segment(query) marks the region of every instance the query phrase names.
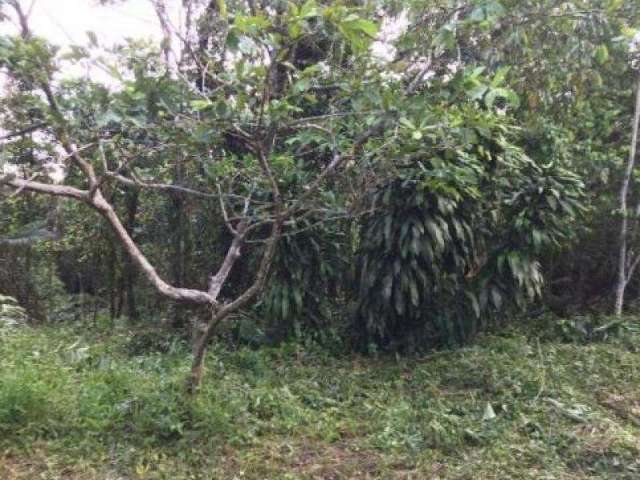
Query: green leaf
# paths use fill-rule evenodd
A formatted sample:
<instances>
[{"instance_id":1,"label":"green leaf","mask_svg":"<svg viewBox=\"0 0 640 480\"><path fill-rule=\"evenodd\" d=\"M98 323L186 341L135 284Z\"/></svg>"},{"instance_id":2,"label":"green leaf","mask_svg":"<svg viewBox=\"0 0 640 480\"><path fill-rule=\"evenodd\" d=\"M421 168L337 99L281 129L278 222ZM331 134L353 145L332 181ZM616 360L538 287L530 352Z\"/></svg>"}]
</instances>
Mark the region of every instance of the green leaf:
<instances>
[{"instance_id":1,"label":"green leaf","mask_svg":"<svg viewBox=\"0 0 640 480\"><path fill-rule=\"evenodd\" d=\"M600 45L595 49L594 53L594 57L597 63L601 65L602 65L608 61L609 57L609 53L608 49L606 45Z\"/></svg>"},{"instance_id":2,"label":"green leaf","mask_svg":"<svg viewBox=\"0 0 640 480\"><path fill-rule=\"evenodd\" d=\"M218 9L219 15L221 19L226 20L227 18L227 10L226 1L224 0L216 0Z\"/></svg>"},{"instance_id":3,"label":"green leaf","mask_svg":"<svg viewBox=\"0 0 640 480\"><path fill-rule=\"evenodd\" d=\"M403 315L405 312L405 302L404 293L401 288L396 287L395 291L394 292L394 304L396 312L399 315Z\"/></svg>"},{"instance_id":4,"label":"green leaf","mask_svg":"<svg viewBox=\"0 0 640 480\"><path fill-rule=\"evenodd\" d=\"M481 100L488 90L488 87L484 85L478 85L467 91L467 93L468 97L472 100Z\"/></svg>"},{"instance_id":5,"label":"green leaf","mask_svg":"<svg viewBox=\"0 0 640 480\"><path fill-rule=\"evenodd\" d=\"M491 294L492 302L496 309L500 309L502 305L502 295L501 295L499 290L495 287L491 287Z\"/></svg>"},{"instance_id":6,"label":"green leaf","mask_svg":"<svg viewBox=\"0 0 640 480\"><path fill-rule=\"evenodd\" d=\"M112 110L108 110L97 117L96 122L97 126L102 127L106 126L111 123L119 123L122 121L122 117L117 113Z\"/></svg>"},{"instance_id":7,"label":"green leaf","mask_svg":"<svg viewBox=\"0 0 640 480\"><path fill-rule=\"evenodd\" d=\"M237 51L239 49L239 45L240 39L238 35L232 30L228 32L226 39L226 45L229 50L233 52Z\"/></svg>"},{"instance_id":8,"label":"green leaf","mask_svg":"<svg viewBox=\"0 0 640 480\"><path fill-rule=\"evenodd\" d=\"M416 283L415 280L411 279L409 285L411 297L411 301L414 306L417 307L419 306L419 302L420 298L419 297L418 288Z\"/></svg>"},{"instance_id":9,"label":"green leaf","mask_svg":"<svg viewBox=\"0 0 640 480\"><path fill-rule=\"evenodd\" d=\"M309 18L316 17L320 15L320 11L315 0L308 0L300 9L299 14L301 17L306 19Z\"/></svg>"},{"instance_id":10,"label":"green leaf","mask_svg":"<svg viewBox=\"0 0 640 480\"><path fill-rule=\"evenodd\" d=\"M506 79L506 77L511 68L507 66L508 67L500 67L496 72L493 77L491 81L491 86L495 88L498 87L504 83Z\"/></svg>"},{"instance_id":11,"label":"green leaf","mask_svg":"<svg viewBox=\"0 0 640 480\"><path fill-rule=\"evenodd\" d=\"M374 22L367 20L363 19L360 19L350 22L352 29L359 30L370 37L374 38L378 32L378 25Z\"/></svg>"},{"instance_id":12,"label":"green leaf","mask_svg":"<svg viewBox=\"0 0 640 480\"><path fill-rule=\"evenodd\" d=\"M198 111L202 111L212 106L212 104L209 100L203 99L198 99L200 100L195 100L191 101L191 106L194 110Z\"/></svg>"},{"instance_id":13,"label":"green leaf","mask_svg":"<svg viewBox=\"0 0 640 480\"><path fill-rule=\"evenodd\" d=\"M247 34L256 34L261 32L268 28L271 24L270 20L264 15L249 16L241 15L236 15L235 17L233 26L236 31Z\"/></svg>"},{"instance_id":14,"label":"green leaf","mask_svg":"<svg viewBox=\"0 0 640 480\"><path fill-rule=\"evenodd\" d=\"M399 120L400 125L410 130L414 130L417 128L414 123L405 117L401 117Z\"/></svg>"},{"instance_id":15,"label":"green leaf","mask_svg":"<svg viewBox=\"0 0 640 480\"><path fill-rule=\"evenodd\" d=\"M516 108L519 106L520 102L518 95L513 91L509 89L503 88L492 88L487 94L485 98L485 103L487 107L492 108L498 98L503 98L511 107Z\"/></svg>"},{"instance_id":16,"label":"green leaf","mask_svg":"<svg viewBox=\"0 0 640 480\"><path fill-rule=\"evenodd\" d=\"M481 313L480 305L477 297L473 292L469 291L465 291L466 296L468 297L471 303L472 308L477 318L479 318Z\"/></svg>"},{"instance_id":17,"label":"green leaf","mask_svg":"<svg viewBox=\"0 0 640 480\"><path fill-rule=\"evenodd\" d=\"M312 82L308 79L300 79L294 84L292 88L293 92L297 94L301 93L305 91L310 87L311 83Z\"/></svg>"}]
</instances>

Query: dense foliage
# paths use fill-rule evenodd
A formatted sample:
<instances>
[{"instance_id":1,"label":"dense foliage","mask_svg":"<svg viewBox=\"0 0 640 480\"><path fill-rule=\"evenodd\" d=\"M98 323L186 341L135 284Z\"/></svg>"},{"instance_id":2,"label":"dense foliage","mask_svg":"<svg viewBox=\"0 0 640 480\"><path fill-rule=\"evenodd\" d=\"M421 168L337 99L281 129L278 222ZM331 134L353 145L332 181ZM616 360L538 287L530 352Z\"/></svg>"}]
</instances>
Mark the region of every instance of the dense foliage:
<instances>
[{"instance_id":1,"label":"dense foliage","mask_svg":"<svg viewBox=\"0 0 640 480\"><path fill-rule=\"evenodd\" d=\"M640 2L633 0L148 0L149 13L155 14L162 42L132 37L108 46L97 32L86 32L85 43L60 47L41 37L33 18L44 1L0 0L0 429L0 477L12 479L389 478L637 479L640 474L640 399L637 308L640 291L640 195L636 147L640 140ZM127 7L127 0L96 0L96 8Z\"/></svg>"},{"instance_id":2,"label":"dense foliage","mask_svg":"<svg viewBox=\"0 0 640 480\"><path fill-rule=\"evenodd\" d=\"M457 126L450 131L432 133L426 143L412 122L405 120L406 138L379 154L397 159L393 178L374 189L371 201L373 213L368 216L361 233L362 241L358 255L360 275L360 318L373 343L397 342L421 345L465 340L510 303L521 306L541 295L543 281L539 260L541 254L560 245L571 236L571 228L581 207L582 185L578 178L553 163L538 165L510 142L508 127L498 117L473 112L470 119L450 105L443 124Z\"/></svg>"},{"instance_id":3,"label":"dense foliage","mask_svg":"<svg viewBox=\"0 0 640 480\"><path fill-rule=\"evenodd\" d=\"M205 292L214 265L224 265L238 236L242 242L241 254L232 260L213 310L261 290L216 327L234 341L277 342L292 336L344 340L358 348L416 350L464 342L489 325L502 322L523 310L583 311L609 308L615 273L618 186L630 144L635 42L640 14L636 1L475 0L441 1L248 2L190 2L185 36L175 37L162 0L152 2L166 38L159 46L135 38L107 47L90 31L87 44L60 50L22 24L20 32L0 38L0 61L5 77L0 116L3 131L0 276L0 293L17 298L35 322L127 317L132 323L150 321L193 333L213 316L207 307L166 302L122 238L126 234L162 278L177 287ZM36 188L12 188L16 172L23 179L97 192L112 208L126 233L114 231L98 217L92 200L41 196ZM68 62L83 62L109 73L109 81L63 75ZM16 20L15 1L1 2L6 21ZM628 289L632 303L636 296L635 280Z\"/></svg>"}]
</instances>

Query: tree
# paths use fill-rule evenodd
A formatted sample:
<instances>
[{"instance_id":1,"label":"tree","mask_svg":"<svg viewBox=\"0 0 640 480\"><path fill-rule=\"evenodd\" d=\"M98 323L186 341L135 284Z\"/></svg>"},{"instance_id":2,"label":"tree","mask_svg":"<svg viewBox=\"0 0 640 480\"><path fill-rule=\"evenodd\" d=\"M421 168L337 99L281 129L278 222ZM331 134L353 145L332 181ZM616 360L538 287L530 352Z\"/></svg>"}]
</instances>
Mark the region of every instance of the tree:
<instances>
[{"instance_id":1,"label":"tree","mask_svg":"<svg viewBox=\"0 0 640 480\"><path fill-rule=\"evenodd\" d=\"M68 173L65 183L38 181L38 161L32 158L20 166L26 173L11 172L0 177L0 184L11 191L10 195L31 193L62 197L87 205L106 220L125 253L161 295L174 301L202 305L210 310L210 319L197 331L190 387L195 390L201 382L205 352L217 325L234 312L252 302L264 287L285 227L319 205L318 193L328 179L385 124L375 115L386 114L379 106L377 114L362 108L365 94L369 95L371 86L362 86L369 62L367 46L376 31L375 24L358 16L357 10L342 6L324 7L308 1L304 6L257 11L247 16L241 8L234 12L233 24L222 11L206 10L204 19L214 16L218 28L214 33L224 40L224 49L211 52L201 35L200 54L218 58L218 62L203 67L197 55L193 60L197 72L194 76L186 66L171 72L154 60L154 54L130 58L133 80L122 80L124 90L112 94L99 86L56 84L56 51L31 32L26 11L17 0L8 1L21 27L20 37L3 39L2 62L11 79L15 98L30 101L29 107L42 120L29 131L38 131L45 139L43 148L60 148ZM108 192L124 186L129 189L158 191L174 195L196 197L209 206L214 200L232 237L219 266L209 277L207 288L189 288L168 283L142 250L110 200ZM206 171L199 179L202 188L144 179L139 169L158 175L168 154L185 155ZM220 300L221 293L248 240L262 244L261 256L249 285L232 299ZM281 186L296 161L301 165L298 180L283 193ZM7 110L7 117L16 119L26 104ZM350 116L364 119L363 128L355 128ZM332 86L338 73L345 86ZM343 122L350 122L351 130L343 132ZM72 54L82 56L86 53L78 48ZM333 65L323 72L325 62Z\"/></svg>"},{"instance_id":2,"label":"tree","mask_svg":"<svg viewBox=\"0 0 640 480\"><path fill-rule=\"evenodd\" d=\"M624 161L628 156L631 130L626 127L633 117L633 102L629 100L634 79L632 70L628 68L628 43L640 18L638 2L626 0L571 1L547 0L461 2L432 10L431 2L403 2L398 8L411 8L412 15L431 25L430 29L409 28L410 35L421 39L420 46L443 52L434 62L445 70L449 65L459 68L478 63L489 72L500 72L506 86L520 97L520 105L512 112L523 131L522 141L529 156L542 164L551 160L580 175L584 182L588 208L581 222L574 224L577 244L571 250L549 250L540 258L548 278L545 290L545 305L560 313L592 308L602 302L611 302L618 276L619 244L612 248L611 230L619 230L619 216L610 213L619 211L620 185L623 181ZM639 285L630 278L628 294L637 295ZM416 41L406 38L406 51L413 54ZM630 227L636 223L631 214L628 219ZM636 202L633 192L628 202Z\"/></svg>"},{"instance_id":3,"label":"tree","mask_svg":"<svg viewBox=\"0 0 640 480\"><path fill-rule=\"evenodd\" d=\"M629 231L629 219L628 202L629 192L633 176L633 172L636 161L636 156L640 118L640 76L638 76L635 95L636 99L633 118L631 128L632 132L628 158L621 187L619 200L620 204L621 225L618 267L618 278L616 288L616 292L614 312L616 316L621 316L623 311L625 291L627 286L640 262L640 255L634 254L633 250L629 250L629 241L634 239L632 232ZM637 217L640 212L640 206L636 209L635 216Z\"/></svg>"}]
</instances>

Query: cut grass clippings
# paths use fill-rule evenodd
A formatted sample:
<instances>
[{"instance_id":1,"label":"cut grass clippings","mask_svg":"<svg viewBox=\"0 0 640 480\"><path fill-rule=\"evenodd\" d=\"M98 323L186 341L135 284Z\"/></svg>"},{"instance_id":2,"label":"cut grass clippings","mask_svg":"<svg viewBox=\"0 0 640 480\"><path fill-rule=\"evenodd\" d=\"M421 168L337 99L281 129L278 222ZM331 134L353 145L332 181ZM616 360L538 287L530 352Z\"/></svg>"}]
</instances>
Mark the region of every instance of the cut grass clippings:
<instances>
[{"instance_id":1,"label":"cut grass clippings","mask_svg":"<svg viewBox=\"0 0 640 480\"><path fill-rule=\"evenodd\" d=\"M4 329L0 335L0 476L3 480L230 479L568 479L640 479L640 355L634 351L635 337L581 345L543 342L522 335L484 336L474 346L417 358L330 357L319 348L303 350L297 344L258 350L213 348L209 356L203 390L192 402L182 394L189 367L188 347L170 341L162 353L135 352L136 335L123 329L98 338L68 327Z\"/></svg>"}]
</instances>

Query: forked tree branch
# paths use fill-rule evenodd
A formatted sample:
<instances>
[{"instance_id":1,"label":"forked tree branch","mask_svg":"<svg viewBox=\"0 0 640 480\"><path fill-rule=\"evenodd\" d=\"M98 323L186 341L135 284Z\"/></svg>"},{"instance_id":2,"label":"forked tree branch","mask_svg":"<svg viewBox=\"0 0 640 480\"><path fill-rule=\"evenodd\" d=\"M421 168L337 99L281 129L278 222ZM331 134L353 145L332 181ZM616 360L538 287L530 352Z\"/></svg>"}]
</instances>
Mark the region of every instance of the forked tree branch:
<instances>
[{"instance_id":1,"label":"forked tree branch","mask_svg":"<svg viewBox=\"0 0 640 480\"><path fill-rule=\"evenodd\" d=\"M20 190L70 198L84 202L96 210L106 219L122 245L134 262L144 273L148 279L162 295L177 301L201 304L216 305L219 288L212 288L208 291L176 287L164 281L128 233L113 207L105 198L100 188L102 180L98 178L91 163L82 157L78 149L74 148L68 132L67 122L59 106L51 85L51 79L46 72L39 85L46 98L51 113L57 123L54 127L56 136L69 156L82 172L89 184L89 190L81 190L67 185L54 185L21 179L14 175L0 177L0 183ZM239 236L234 239L227 255L227 259L212 278L226 279L238 253L243 236ZM15 10L21 25L21 35L26 40L33 38L28 23L28 19L17 0L10 0L9 3ZM133 181L134 184L140 185L140 181ZM216 297L212 296L209 291L216 293ZM180 188L181 191L189 190Z\"/></svg>"},{"instance_id":2,"label":"forked tree branch","mask_svg":"<svg viewBox=\"0 0 640 480\"><path fill-rule=\"evenodd\" d=\"M161 294L176 301L200 304L213 304L217 301L206 292L199 290L175 287L163 280L152 265L133 240L122 223L112 205L105 199L100 190L97 190L92 198L90 198L90 205L94 207L109 223L123 246L132 259L145 274L150 281Z\"/></svg>"},{"instance_id":3,"label":"forked tree branch","mask_svg":"<svg viewBox=\"0 0 640 480\"><path fill-rule=\"evenodd\" d=\"M250 303L264 288L277 250L277 246L282 233L282 224L281 220L276 220L272 226L271 233L264 252L253 284L238 297L231 302L223 305L218 309L214 311L210 320L198 338L194 347L194 355L191 374L188 385L191 392L195 393L201 384L203 373L204 358L207 346L215 333L217 325L229 316Z\"/></svg>"},{"instance_id":4,"label":"forked tree branch","mask_svg":"<svg viewBox=\"0 0 640 480\"><path fill-rule=\"evenodd\" d=\"M82 190L66 185L54 185L17 178L13 176L0 177L0 184L5 184L18 190L69 198L83 202L99 212L108 222L124 248L137 266L141 269L148 279L160 293L171 299L182 302L189 302L199 304L213 304L216 300L204 291L175 287L163 280L133 240L122 223L113 207L104 197L98 188L92 195L89 190Z\"/></svg>"}]
</instances>

